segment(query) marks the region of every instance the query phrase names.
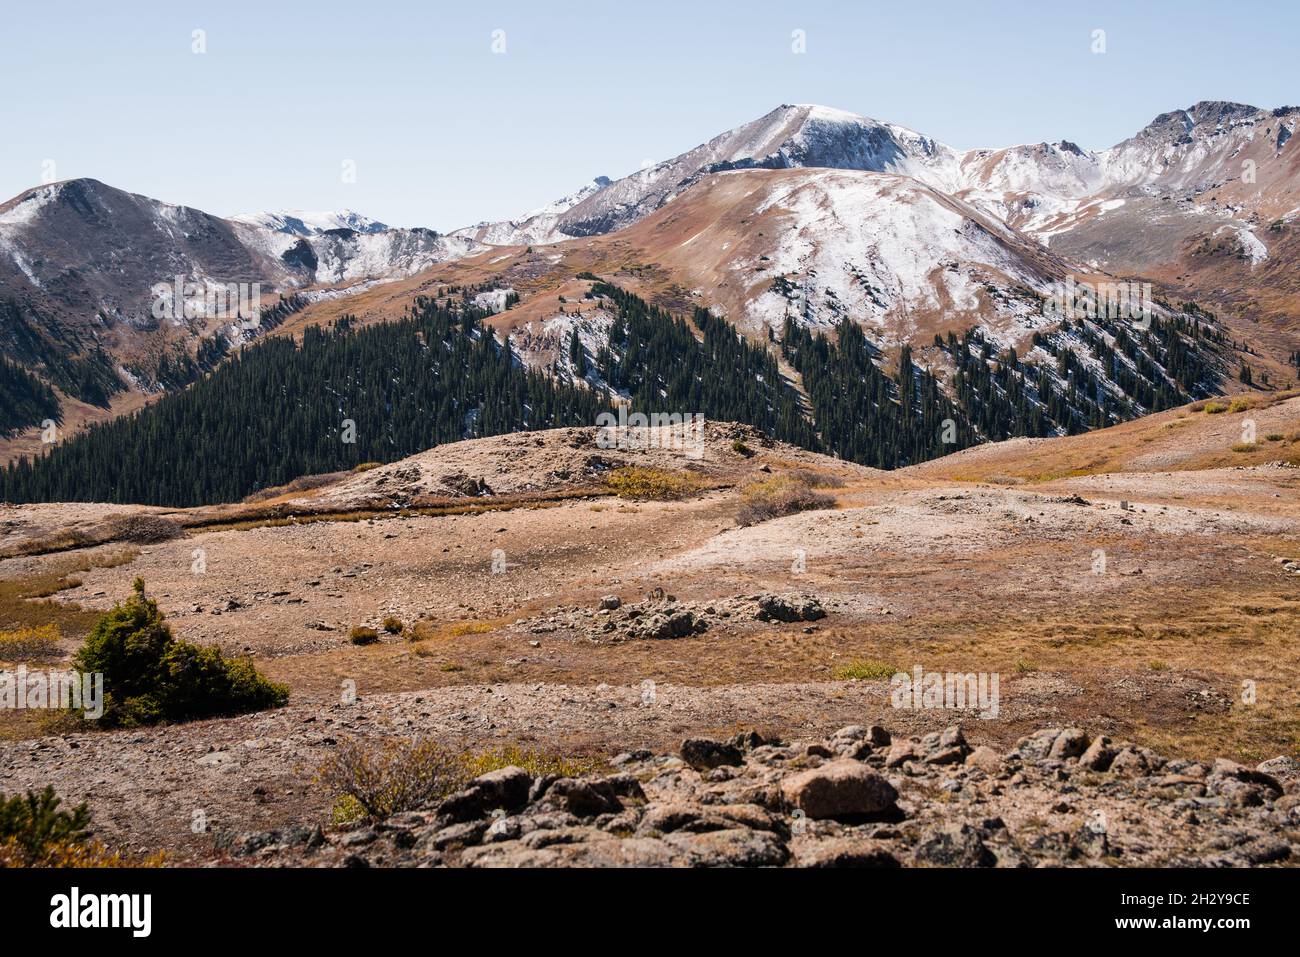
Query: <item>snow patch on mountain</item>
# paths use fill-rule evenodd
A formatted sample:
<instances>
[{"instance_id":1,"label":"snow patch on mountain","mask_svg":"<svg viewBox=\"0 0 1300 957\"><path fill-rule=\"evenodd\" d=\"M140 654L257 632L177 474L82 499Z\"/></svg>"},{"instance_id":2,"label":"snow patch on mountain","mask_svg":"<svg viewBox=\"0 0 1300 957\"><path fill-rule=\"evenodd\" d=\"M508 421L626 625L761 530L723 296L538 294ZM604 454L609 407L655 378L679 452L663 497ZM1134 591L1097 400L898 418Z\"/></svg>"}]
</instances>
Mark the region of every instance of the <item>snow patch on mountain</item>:
<instances>
[{"instance_id":1,"label":"snow patch on mountain","mask_svg":"<svg viewBox=\"0 0 1300 957\"><path fill-rule=\"evenodd\" d=\"M479 293L474 297L473 302L475 307L486 310L492 313L499 313L505 310L508 299L515 291L510 288L498 288Z\"/></svg>"},{"instance_id":2,"label":"snow patch on mountain","mask_svg":"<svg viewBox=\"0 0 1300 957\"><path fill-rule=\"evenodd\" d=\"M832 170L811 170L802 176L785 178L773 187L755 213L774 211L781 218L774 245L761 260L741 260L734 270L737 279L760 268L775 278L745 305L749 323L779 328L788 314L803 324L825 325L847 316L881 331L891 344L906 341L916 334L918 314L968 315L973 324L994 315L1010 322L1017 336L1035 325L1035 300L1006 292L1011 288L1042 289L1045 279L975 210L903 176ZM1002 323L995 320L989 325L992 332Z\"/></svg>"},{"instance_id":3,"label":"snow patch on mountain","mask_svg":"<svg viewBox=\"0 0 1300 957\"><path fill-rule=\"evenodd\" d=\"M348 229L363 233L379 233L389 230L388 225L348 209L343 210L314 212L295 210L241 214L229 217L231 221L243 223L294 236L315 236L330 230Z\"/></svg>"},{"instance_id":4,"label":"snow patch on mountain","mask_svg":"<svg viewBox=\"0 0 1300 957\"><path fill-rule=\"evenodd\" d=\"M575 192L529 212L515 220L494 223L484 222L454 231L454 236L489 245L519 245L546 244L567 238L558 232L559 219L571 208L603 190L611 184L611 180L604 176L598 176Z\"/></svg>"},{"instance_id":5,"label":"snow patch on mountain","mask_svg":"<svg viewBox=\"0 0 1300 957\"><path fill-rule=\"evenodd\" d=\"M1214 235L1218 235L1226 231L1231 232L1239 245L1242 256L1250 262L1251 266L1255 266L1269 258L1268 250L1265 244L1248 228L1232 226L1224 226L1215 231Z\"/></svg>"}]
</instances>

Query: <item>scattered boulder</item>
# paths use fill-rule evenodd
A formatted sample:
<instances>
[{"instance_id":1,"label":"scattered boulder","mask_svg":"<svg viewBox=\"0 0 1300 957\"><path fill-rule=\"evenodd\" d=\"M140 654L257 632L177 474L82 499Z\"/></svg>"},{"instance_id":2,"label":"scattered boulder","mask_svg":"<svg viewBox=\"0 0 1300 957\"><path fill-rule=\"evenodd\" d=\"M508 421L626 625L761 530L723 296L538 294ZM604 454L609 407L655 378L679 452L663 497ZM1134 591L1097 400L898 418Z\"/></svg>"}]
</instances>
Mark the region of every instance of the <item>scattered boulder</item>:
<instances>
[{"instance_id":1,"label":"scattered boulder","mask_svg":"<svg viewBox=\"0 0 1300 957\"><path fill-rule=\"evenodd\" d=\"M952 867L994 867L997 863L997 857L985 844L979 832L969 825L964 823L942 825L926 836L917 846L914 853L914 861L921 865Z\"/></svg>"},{"instance_id":2,"label":"scattered boulder","mask_svg":"<svg viewBox=\"0 0 1300 957\"><path fill-rule=\"evenodd\" d=\"M634 630L639 632L641 637L656 639L674 639L702 633L708 630L708 622L690 610L680 610L650 616L643 620L639 628Z\"/></svg>"},{"instance_id":3,"label":"scattered boulder","mask_svg":"<svg viewBox=\"0 0 1300 957\"><path fill-rule=\"evenodd\" d=\"M880 814L894 809L898 792L883 775L857 761L840 758L816 768L786 777L781 783L781 792L787 804L813 819L854 817Z\"/></svg>"},{"instance_id":4,"label":"scattered boulder","mask_svg":"<svg viewBox=\"0 0 1300 957\"><path fill-rule=\"evenodd\" d=\"M494 493L484 479L471 477L463 473L454 473L440 477L439 481L445 488L458 495L470 497L490 496Z\"/></svg>"},{"instance_id":5,"label":"scattered boulder","mask_svg":"<svg viewBox=\"0 0 1300 957\"><path fill-rule=\"evenodd\" d=\"M832 868L899 868L902 864L885 843L871 839L831 838L824 840L806 840L793 846L795 866L823 869Z\"/></svg>"},{"instance_id":6,"label":"scattered boulder","mask_svg":"<svg viewBox=\"0 0 1300 957\"><path fill-rule=\"evenodd\" d=\"M606 781L569 778L559 778L553 782L543 795L540 803L582 818L621 811L623 807L613 787Z\"/></svg>"},{"instance_id":7,"label":"scattered boulder","mask_svg":"<svg viewBox=\"0 0 1300 957\"><path fill-rule=\"evenodd\" d=\"M982 745L975 748L965 759L966 765L977 768L987 774L992 775L1000 773L1005 767L1005 762L1002 756L991 748Z\"/></svg>"},{"instance_id":8,"label":"scattered boulder","mask_svg":"<svg viewBox=\"0 0 1300 957\"><path fill-rule=\"evenodd\" d=\"M1289 756L1283 755L1261 762L1256 766L1256 770L1281 780L1288 781L1300 777L1300 762Z\"/></svg>"},{"instance_id":9,"label":"scattered boulder","mask_svg":"<svg viewBox=\"0 0 1300 957\"><path fill-rule=\"evenodd\" d=\"M893 742L885 759L885 767L890 769L900 767L909 761L919 759L918 742L914 740L899 740Z\"/></svg>"},{"instance_id":10,"label":"scattered boulder","mask_svg":"<svg viewBox=\"0 0 1300 957\"><path fill-rule=\"evenodd\" d=\"M766 622L776 621L789 623L803 621L816 621L825 617L826 613L818 600L807 596L788 596L765 595L756 597L758 608L754 616L757 620Z\"/></svg>"},{"instance_id":11,"label":"scattered boulder","mask_svg":"<svg viewBox=\"0 0 1300 957\"><path fill-rule=\"evenodd\" d=\"M1089 738L1083 730L1076 728L1069 728L1062 731L1053 742L1049 751L1049 757L1060 760L1065 760L1078 757L1085 753L1089 744Z\"/></svg>"},{"instance_id":12,"label":"scattered boulder","mask_svg":"<svg viewBox=\"0 0 1300 957\"><path fill-rule=\"evenodd\" d=\"M703 867L780 867L789 859L789 851L779 836L767 831L755 831L744 827L700 833L676 833L665 836L663 842L681 852L690 866Z\"/></svg>"},{"instance_id":13,"label":"scattered boulder","mask_svg":"<svg viewBox=\"0 0 1300 957\"><path fill-rule=\"evenodd\" d=\"M1233 761L1223 758L1217 758L1212 766L1211 775L1229 777L1239 781L1264 786L1279 796L1283 790L1281 783L1274 777L1266 772L1256 769L1252 769Z\"/></svg>"},{"instance_id":14,"label":"scattered boulder","mask_svg":"<svg viewBox=\"0 0 1300 957\"><path fill-rule=\"evenodd\" d=\"M1116 751L1112 746L1110 738L1104 735L1099 735L1090 743L1085 751L1079 757L1079 767L1098 772L1105 772L1109 769L1116 755Z\"/></svg>"},{"instance_id":15,"label":"scattered boulder","mask_svg":"<svg viewBox=\"0 0 1300 957\"><path fill-rule=\"evenodd\" d=\"M470 820L494 809L501 809L512 812L520 809L528 802L533 779L527 771L515 766L509 766L485 774L472 781L468 787L444 800L438 808L440 815L452 822L461 822Z\"/></svg>"},{"instance_id":16,"label":"scattered boulder","mask_svg":"<svg viewBox=\"0 0 1300 957\"><path fill-rule=\"evenodd\" d=\"M744 757L740 749L734 745L706 739L689 739L683 742L680 751L682 760L697 770L709 770L723 765L738 766L743 763Z\"/></svg>"}]
</instances>

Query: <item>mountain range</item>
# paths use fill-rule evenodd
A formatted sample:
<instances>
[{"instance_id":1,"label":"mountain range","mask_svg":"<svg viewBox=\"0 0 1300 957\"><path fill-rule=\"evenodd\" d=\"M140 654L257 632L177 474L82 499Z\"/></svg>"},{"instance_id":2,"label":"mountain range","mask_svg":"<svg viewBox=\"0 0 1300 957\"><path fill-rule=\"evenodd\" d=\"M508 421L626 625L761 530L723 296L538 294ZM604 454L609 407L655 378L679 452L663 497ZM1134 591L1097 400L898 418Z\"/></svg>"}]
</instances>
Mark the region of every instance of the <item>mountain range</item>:
<instances>
[{"instance_id":1,"label":"mountain range","mask_svg":"<svg viewBox=\"0 0 1300 957\"><path fill-rule=\"evenodd\" d=\"M576 318L563 305L578 272L597 273L664 306L711 308L755 341L771 341L786 322L827 331L845 318L861 325L882 363L904 346L927 349L934 337L974 330L997 349L1033 350L1032 338L1062 332L1042 304L1067 279L1152 281L1166 310L1187 300L1218 320L1240 354L1217 356L1225 382L1246 361L1277 381L1296 370L1288 364L1299 346L1295 219L1300 210L1300 163L1292 143L1300 108L1263 109L1226 102L1204 102L1159 116L1130 139L1098 152L1064 142L961 151L901 126L820 106L786 105L670 159L615 180L599 176L566 197L507 222L482 223L448 233L391 227L352 211L253 213L226 218L132 194L87 178L38 186L0 205L0 354L52 392L64 414L74 407L90 421L134 404L130 399L186 386L230 352L294 314L293 329L355 311L367 320L399 317L414 294L442 283L470 287L498 304L522 300L492 323L519 344L521 357L543 368L558 361L557 335L578 331L593 356L609 317ZM179 279L201 290L258 283L266 321L256 328L204 310L158 318L155 287ZM0 423L14 434L31 440L33 421ZM924 357L942 372L955 370L936 353ZM1118 387L1117 375L1102 368L1100 380Z\"/></svg>"}]
</instances>

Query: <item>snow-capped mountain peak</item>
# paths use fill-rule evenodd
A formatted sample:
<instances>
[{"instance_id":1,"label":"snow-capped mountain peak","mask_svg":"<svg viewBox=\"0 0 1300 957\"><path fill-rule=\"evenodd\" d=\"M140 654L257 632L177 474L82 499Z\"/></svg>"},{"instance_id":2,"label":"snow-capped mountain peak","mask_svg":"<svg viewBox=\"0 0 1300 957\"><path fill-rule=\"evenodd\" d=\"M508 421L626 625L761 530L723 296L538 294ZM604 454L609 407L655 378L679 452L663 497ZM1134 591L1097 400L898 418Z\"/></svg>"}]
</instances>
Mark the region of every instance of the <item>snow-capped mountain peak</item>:
<instances>
[{"instance_id":1,"label":"snow-capped mountain peak","mask_svg":"<svg viewBox=\"0 0 1300 957\"><path fill-rule=\"evenodd\" d=\"M644 168L615 181L597 180L582 190L513 221L476 226L463 232L478 240L495 244L542 243L605 233L633 223L667 203L707 175L728 170L756 168L775 169L817 167L901 174L946 191L959 187L961 155L944 144L909 129L830 107L811 104L783 104L765 115L719 135L682 154Z\"/></svg>"}]
</instances>

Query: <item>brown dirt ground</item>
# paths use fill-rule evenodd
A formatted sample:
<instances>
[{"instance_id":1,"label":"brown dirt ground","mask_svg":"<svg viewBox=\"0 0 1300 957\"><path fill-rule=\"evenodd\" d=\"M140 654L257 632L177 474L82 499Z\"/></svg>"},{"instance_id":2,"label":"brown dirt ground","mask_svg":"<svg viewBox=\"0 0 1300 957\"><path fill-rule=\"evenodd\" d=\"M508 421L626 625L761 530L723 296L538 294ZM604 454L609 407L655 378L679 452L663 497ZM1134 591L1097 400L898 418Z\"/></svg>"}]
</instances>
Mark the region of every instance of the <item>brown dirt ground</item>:
<instances>
[{"instance_id":1,"label":"brown dirt ground","mask_svg":"<svg viewBox=\"0 0 1300 957\"><path fill-rule=\"evenodd\" d=\"M745 458L711 432L705 490L683 501L626 501L598 493L466 514L350 513L344 519L191 529L173 541L124 548L121 544L0 560L0 627L55 621L67 652L140 575L181 637L251 654L261 669L292 687L291 705L281 711L165 729L49 736L29 711L0 717L0 790L56 784L70 799L89 799L108 836L129 846L202 856L205 839L184 827L191 807L250 827L323 816L330 799L311 785L311 772L336 734L432 734L472 749L520 743L566 754L609 755L634 746L670 747L689 735L755 727L798 736L874 719L901 731L953 724L953 712L901 712L890 707L888 679L838 680L839 669L857 663L907 670L989 672L1001 675L1001 711L995 720L959 715L972 741L1006 744L1032 728L1073 723L1179 754L1257 760L1300 751L1300 578L1279 560L1300 559L1300 469L1279 465L1224 466L1242 414L1184 410L1074 439L1006 443L893 473L880 473L774 446ZM829 614L814 624L729 620L687 639L614 643L550 618L595 607L606 594L634 603L656 587L687 603L761 593L816 594ZM573 429L542 436L510 436L424 455L415 491L436 487L444 468L483 476L535 474L543 491L564 490L554 465L589 453L572 447ZM749 480L809 465L840 475L835 507L737 528L740 490ZM9 534L28 540L104 514L95 505L6 508ZM344 476L296 501L353 508L374 498L373 474ZM348 629L392 616L423 624L421 642L394 635L366 648L349 644ZM1256 410L1260 434L1300 430L1300 398ZM359 706L339 703L346 682L361 696ZM658 688L652 706L640 701L646 680ZM1255 683L1255 704L1243 701L1243 682ZM192 571L196 549L202 549L207 571Z\"/></svg>"}]
</instances>

